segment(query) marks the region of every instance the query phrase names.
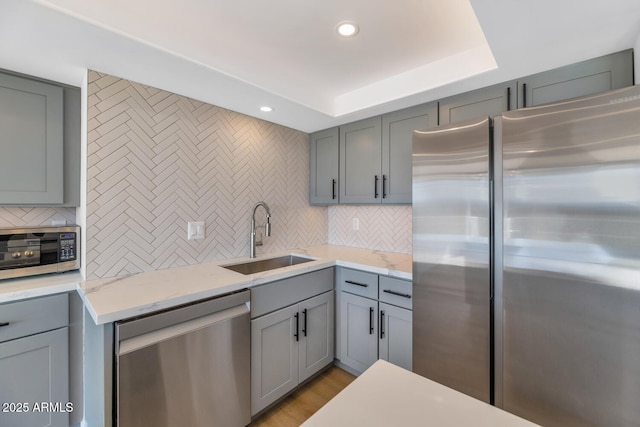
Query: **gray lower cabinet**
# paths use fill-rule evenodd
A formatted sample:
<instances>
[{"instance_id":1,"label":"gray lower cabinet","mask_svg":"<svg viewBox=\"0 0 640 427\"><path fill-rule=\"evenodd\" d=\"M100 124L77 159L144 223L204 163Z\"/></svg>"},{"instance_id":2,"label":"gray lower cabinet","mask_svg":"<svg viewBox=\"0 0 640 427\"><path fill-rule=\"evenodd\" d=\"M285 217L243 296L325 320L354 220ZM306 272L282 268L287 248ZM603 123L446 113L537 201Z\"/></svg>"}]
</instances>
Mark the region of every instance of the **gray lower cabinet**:
<instances>
[{"instance_id":1,"label":"gray lower cabinet","mask_svg":"<svg viewBox=\"0 0 640 427\"><path fill-rule=\"evenodd\" d=\"M69 380L68 295L65 294L0 305L0 353L0 425L4 427L40 426L57 427L69 427L69 413L74 410L69 400Z\"/></svg>"},{"instance_id":2,"label":"gray lower cabinet","mask_svg":"<svg viewBox=\"0 0 640 427\"><path fill-rule=\"evenodd\" d=\"M0 146L0 204L62 204L64 200L63 195L64 174L63 169L63 108L63 89L59 86L6 74L0 74L0 132L2 139Z\"/></svg>"},{"instance_id":3,"label":"gray lower cabinet","mask_svg":"<svg viewBox=\"0 0 640 427\"><path fill-rule=\"evenodd\" d=\"M518 108L529 107L597 93L633 85L633 51L631 49L574 64L518 79Z\"/></svg>"},{"instance_id":4,"label":"gray lower cabinet","mask_svg":"<svg viewBox=\"0 0 640 427\"><path fill-rule=\"evenodd\" d=\"M334 291L329 291L320 295L255 319L251 321L252 349L251 365L252 373L252 416L261 411L294 389L302 382L334 361Z\"/></svg>"},{"instance_id":5,"label":"gray lower cabinet","mask_svg":"<svg viewBox=\"0 0 640 427\"><path fill-rule=\"evenodd\" d=\"M254 416L293 390L302 382L335 361L334 268L327 268L252 288L251 305L251 412Z\"/></svg>"},{"instance_id":6,"label":"gray lower cabinet","mask_svg":"<svg viewBox=\"0 0 640 427\"><path fill-rule=\"evenodd\" d=\"M379 359L386 360L408 370L412 370L412 282L362 271L340 268L337 275L337 283L339 288L337 326L337 358L341 363L356 373L361 373Z\"/></svg>"},{"instance_id":7,"label":"gray lower cabinet","mask_svg":"<svg viewBox=\"0 0 640 427\"><path fill-rule=\"evenodd\" d=\"M381 302L379 304L379 359L385 360L408 370L412 370L412 311Z\"/></svg>"},{"instance_id":8,"label":"gray lower cabinet","mask_svg":"<svg viewBox=\"0 0 640 427\"><path fill-rule=\"evenodd\" d=\"M477 117L488 116L496 116L501 114L506 111L516 108L517 85L517 81L513 81L476 90L447 98L440 101L438 105L439 113L439 125L443 125Z\"/></svg>"},{"instance_id":9,"label":"gray lower cabinet","mask_svg":"<svg viewBox=\"0 0 640 427\"><path fill-rule=\"evenodd\" d=\"M378 360L378 301L345 292L342 292L340 296L340 344L341 352L338 356L341 362L356 371L361 373Z\"/></svg>"},{"instance_id":10,"label":"gray lower cabinet","mask_svg":"<svg viewBox=\"0 0 640 427\"><path fill-rule=\"evenodd\" d=\"M310 138L310 188L309 195L311 204L320 204L324 205L337 204L339 200L339 131L337 127L312 134Z\"/></svg>"}]
</instances>

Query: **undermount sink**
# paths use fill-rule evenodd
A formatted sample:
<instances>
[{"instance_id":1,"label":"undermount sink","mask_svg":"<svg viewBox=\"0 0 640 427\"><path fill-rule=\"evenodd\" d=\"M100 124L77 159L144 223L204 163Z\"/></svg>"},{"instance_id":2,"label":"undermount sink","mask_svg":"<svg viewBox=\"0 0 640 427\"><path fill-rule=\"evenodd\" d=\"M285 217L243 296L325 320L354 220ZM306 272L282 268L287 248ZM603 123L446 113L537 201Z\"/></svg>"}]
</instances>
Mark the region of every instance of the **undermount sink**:
<instances>
[{"instance_id":1,"label":"undermount sink","mask_svg":"<svg viewBox=\"0 0 640 427\"><path fill-rule=\"evenodd\" d=\"M237 272L246 275L267 271L313 261L314 259L293 255L287 255L274 258L262 259L235 264L221 266L223 267Z\"/></svg>"}]
</instances>

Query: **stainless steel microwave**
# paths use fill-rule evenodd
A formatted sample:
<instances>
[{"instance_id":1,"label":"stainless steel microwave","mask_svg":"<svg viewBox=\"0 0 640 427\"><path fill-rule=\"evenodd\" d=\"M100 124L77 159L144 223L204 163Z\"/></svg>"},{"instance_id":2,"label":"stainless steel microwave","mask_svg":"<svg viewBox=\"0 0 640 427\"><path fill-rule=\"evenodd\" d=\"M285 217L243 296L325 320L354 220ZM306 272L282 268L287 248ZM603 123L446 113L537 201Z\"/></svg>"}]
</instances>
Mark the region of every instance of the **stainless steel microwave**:
<instances>
[{"instance_id":1,"label":"stainless steel microwave","mask_svg":"<svg viewBox=\"0 0 640 427\"><path fill-rule=\"evenodd\" d=\"M56 273L80 269L79 249L80 227L75 226L48 227L0 228L0 279L14 278L49 273Z\"/></svg>"}]
</instances>

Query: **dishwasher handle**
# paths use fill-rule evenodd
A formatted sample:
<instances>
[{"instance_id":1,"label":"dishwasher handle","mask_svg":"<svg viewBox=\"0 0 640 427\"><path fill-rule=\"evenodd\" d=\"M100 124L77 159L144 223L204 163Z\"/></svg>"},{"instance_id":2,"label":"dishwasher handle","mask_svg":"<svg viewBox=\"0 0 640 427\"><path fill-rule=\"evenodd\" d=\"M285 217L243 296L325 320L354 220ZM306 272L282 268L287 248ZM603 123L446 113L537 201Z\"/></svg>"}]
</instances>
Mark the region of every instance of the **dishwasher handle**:
<instances>
[{"instance_id":1,"label":"dishwasher handle","mask_svg":"<svg viewBox=\"0 0 640 427\"><path fill-rule=\"evenodd\" d=\"M249 316L250 311L247 304L242 304L201 317L173 325L144 334L125 339L120 341L117 351L118 356L119 356L156 344L160 342L204 328L214 324L232 319L244 315Z\"/></svg>"}]
</instances>

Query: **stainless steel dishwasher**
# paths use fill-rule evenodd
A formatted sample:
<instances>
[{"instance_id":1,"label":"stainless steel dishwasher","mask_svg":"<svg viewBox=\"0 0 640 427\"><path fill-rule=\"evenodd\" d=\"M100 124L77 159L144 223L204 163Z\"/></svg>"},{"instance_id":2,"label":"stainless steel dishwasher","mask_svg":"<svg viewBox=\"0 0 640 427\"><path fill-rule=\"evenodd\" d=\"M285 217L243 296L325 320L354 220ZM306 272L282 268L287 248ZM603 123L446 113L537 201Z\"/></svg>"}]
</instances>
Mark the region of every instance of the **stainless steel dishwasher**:
<instances>
[{"instance_id":1,"label":"stainless steel dishwasher","mask_svg":"<svg viewBox=\"0 0 640 427\"><path fill-rule=\"evenodd\" d=\"M250 423L250 321L249 308L250 292L245 290L216 298L146 316L116 322L115 331L116 364L115 368L117 425L121 427L230 426L244 426Z\"/></svg>"}]
</instances>

